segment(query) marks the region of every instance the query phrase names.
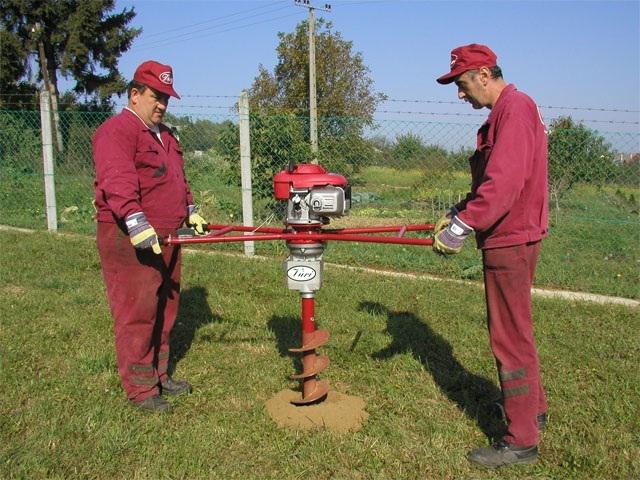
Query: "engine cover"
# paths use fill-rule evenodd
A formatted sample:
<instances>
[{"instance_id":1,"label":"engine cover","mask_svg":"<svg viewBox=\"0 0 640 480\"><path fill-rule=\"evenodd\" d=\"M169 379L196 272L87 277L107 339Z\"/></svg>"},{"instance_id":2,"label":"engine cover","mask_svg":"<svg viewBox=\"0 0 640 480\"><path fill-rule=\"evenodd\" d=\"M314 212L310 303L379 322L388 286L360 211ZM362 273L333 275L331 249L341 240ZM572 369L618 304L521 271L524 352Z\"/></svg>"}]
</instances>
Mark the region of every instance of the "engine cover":
<instances>
[{"instance_id":1,"label":"engine cover","mask_svg":"<svg viewBox=\"0 0 640 480\"><path fill-rule=\"evenodd\" d=\"M284 200L288 201L285 224L319 224L328 223L328 217L339 217L345 215L351 206L351 190L345 177L334 173L329 173L319 165L309 164L300 164L291 169L282 171L275 175L273 180L274 186L274 195L277 200Z\"/></svg>"}]
</instances>

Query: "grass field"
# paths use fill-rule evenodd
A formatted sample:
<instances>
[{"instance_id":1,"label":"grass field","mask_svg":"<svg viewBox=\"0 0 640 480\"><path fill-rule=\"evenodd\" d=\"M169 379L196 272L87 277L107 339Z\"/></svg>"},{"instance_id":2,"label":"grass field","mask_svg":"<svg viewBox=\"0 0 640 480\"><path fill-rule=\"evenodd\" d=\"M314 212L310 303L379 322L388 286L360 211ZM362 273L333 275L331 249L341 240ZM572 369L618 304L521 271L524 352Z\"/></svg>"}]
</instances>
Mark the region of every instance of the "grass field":
<instances>
[{"instance_id":1,"label":"grass field","mask_svg":"<svg viewBox=\"0 0 640 480\"><path fill-rule=\"evenodd\" d=\"M316 320L333 335L323 350L332 360L324 375L334 390L365 399L369 417L360 431L340 435L321 429L303 432L278 428L265 411L264 403L280 390L296 386L286 377L297 368L286 348L299 342L299 302L297 294L286 290L280 260L255 260L221 254L188 253L184 255L181 310L172 337L171 365L176 377L189 379L196 387L192 395L173 399L174 412L164 416L144 414L127 405L116 371L110 319L92 238L0 231L0 386L0 478L48 478L142 479L171 478L370 479L481 479L546 478L631 479L640 477L640 379L637 362L640 354L637 309L541 299L534 299L538 343L549 404L550 424L542 439L539 463L495 472L474 468L464 459L468 449L485 443L503 427L491 404L498 398L495 369L488 345L481 289L471 286L385 277L327 268L324 285L317 297Z\"/></svg>"}]
</instances>

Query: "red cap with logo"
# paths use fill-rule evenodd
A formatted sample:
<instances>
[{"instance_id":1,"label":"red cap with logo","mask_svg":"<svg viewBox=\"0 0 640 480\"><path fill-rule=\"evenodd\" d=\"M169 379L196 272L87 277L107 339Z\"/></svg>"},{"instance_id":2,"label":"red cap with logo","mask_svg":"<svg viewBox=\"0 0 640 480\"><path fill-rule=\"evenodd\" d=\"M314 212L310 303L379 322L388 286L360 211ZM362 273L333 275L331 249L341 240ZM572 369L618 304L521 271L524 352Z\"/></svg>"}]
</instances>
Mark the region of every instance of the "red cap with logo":
<instances>
[{"instance_id":1,"label":"red cap with logo","mask_svg":"<svg viewBox=\"0 0 640 480\"><path fill-rule=\"evenodd\" d=\"M143 84L161 93L180 99L180 97L174 89L173 86L173 75L171 66L161 64L155 61L146 61L139 65L136 70L133 79L135 81Z\"/></svg>"},{"instance_id":2,"label":"red cap with logo","mask_svg":"<svg viewBox=\"0 0 640 480\"><path fill-rule=\"evenodd\" d=\"M448 84L454 81L460 75L469 70L477 69L483 67L493 67L497 65L497 56L489 47L479 44L470 44L455 48L451 51L450 72L436 79L439 84Z\"/></svg>"}]
</instances>

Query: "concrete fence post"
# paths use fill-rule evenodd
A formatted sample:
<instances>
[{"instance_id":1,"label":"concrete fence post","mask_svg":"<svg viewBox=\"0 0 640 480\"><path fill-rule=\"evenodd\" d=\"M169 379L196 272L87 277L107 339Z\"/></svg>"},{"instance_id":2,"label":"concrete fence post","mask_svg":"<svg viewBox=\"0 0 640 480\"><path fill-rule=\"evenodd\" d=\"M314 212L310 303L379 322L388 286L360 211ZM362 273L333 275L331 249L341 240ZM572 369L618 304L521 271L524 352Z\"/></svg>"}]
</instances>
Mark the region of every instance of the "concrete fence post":
<instances>
[{"instance_id":1,"label":"concrete fence post","mask_svg":"<svg viewBox=\"0 0 640 480\"><path fill-rule=\"evenodd\" d=\"M240 152L241 181L243 225L253 227L252 185L251 176L250 126L249 115L249 99L247 91L243 90L240 95L239 106L239 130ZM244 251L246 256L253 256L254 252L254 241L248 241L244 243ZM245 235L251 235L251 232L245 232Z\"/></svg>"},{"instance_id":2,"label":"concrete fence post","mask_svg":"<svg viewBox=\"0 0 640 480\"><path fill-rule=\"evenodd\" d=\"M45 193L45 198L47 222L48 231L57 231L57 216L55 186L54 175L54 166L53 141L50 103L49 92L43 89L40 93L41 136L42 140L42 151Z\"/></svg>"}]
</instances>

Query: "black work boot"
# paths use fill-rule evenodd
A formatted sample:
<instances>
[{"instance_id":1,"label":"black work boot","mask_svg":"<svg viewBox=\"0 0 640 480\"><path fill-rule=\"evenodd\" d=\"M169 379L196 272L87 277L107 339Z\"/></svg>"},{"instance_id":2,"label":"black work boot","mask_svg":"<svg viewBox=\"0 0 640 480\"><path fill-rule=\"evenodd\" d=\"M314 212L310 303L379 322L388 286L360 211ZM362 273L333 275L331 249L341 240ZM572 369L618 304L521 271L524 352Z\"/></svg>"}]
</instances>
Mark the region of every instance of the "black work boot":
<instances>
[{"instance_id":1,"label":"black work boot","mask_svg":"<svg viewBox=\"0 0 640 480\"><path fill-rule=\"evenodd\" d=\"M184 393L191 393L192 389L191 385L185 381L175 381L168 376L165 381L161 383L161 391L163 395L168 395L173 396L178 395Z\"/></svg>"},{"instance_id":2,"label":"black work boot","mask_svg":"<svg viewBox=\"0 0 640 480\"><path fill-rule=\"evenodd\" d=\"M165 412L170 410L170 404L159 395L156 395L139 402L130 402L134 405L141 409L152 412L160 413Z\"/></svg>"},{"instance_id":3,"label":"black work boot","mask_svg":"<svg viewBox=\"0 0 640 480\"><path fill-rule=\"evenodd\" d=\"M517 447L509 444L503 441L499 441L488 447L477 448L470 451L468 455L468 460L489 468L495 468L505 466L520 464L528 464L537 461L538 451L537 446L525 447Z\"/></svg>"}]
</instances>

